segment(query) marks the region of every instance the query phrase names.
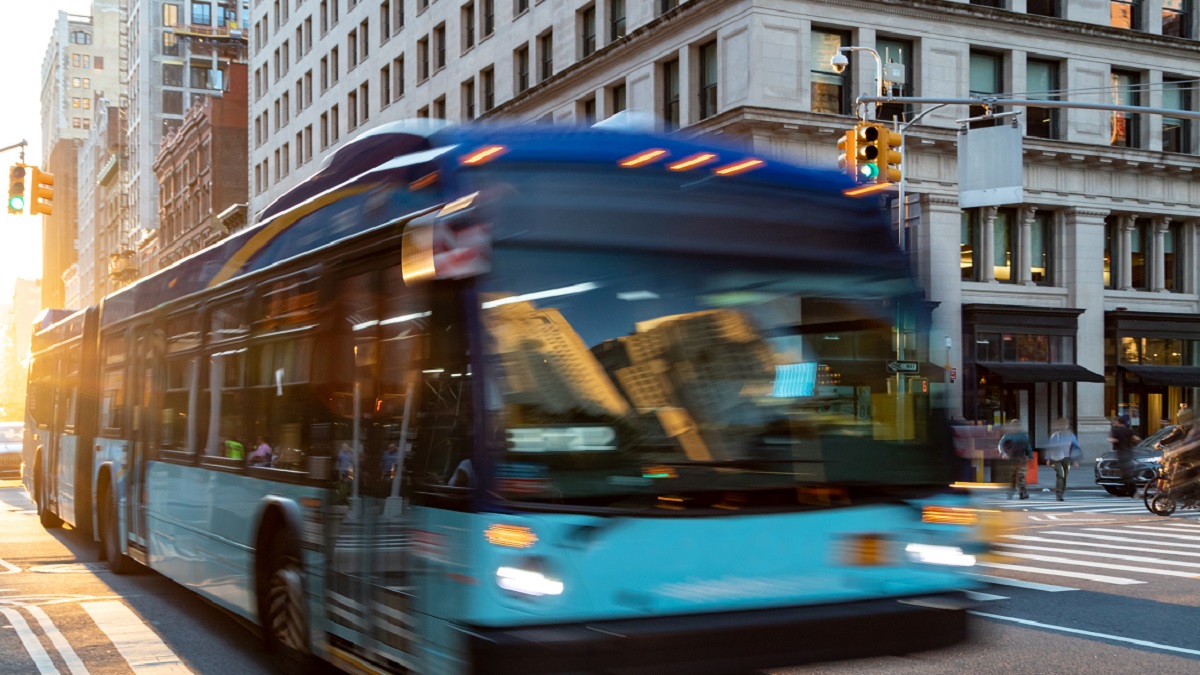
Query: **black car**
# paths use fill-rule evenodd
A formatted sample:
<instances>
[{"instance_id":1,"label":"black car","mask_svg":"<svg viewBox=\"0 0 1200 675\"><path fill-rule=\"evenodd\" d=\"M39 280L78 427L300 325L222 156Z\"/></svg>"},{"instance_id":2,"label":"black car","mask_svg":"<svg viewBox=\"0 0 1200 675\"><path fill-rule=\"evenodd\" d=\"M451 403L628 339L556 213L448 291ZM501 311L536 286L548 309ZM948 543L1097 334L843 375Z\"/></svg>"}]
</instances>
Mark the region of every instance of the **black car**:
<instances>
[{"instance_id":1,"label":"black car","mask_svg":"<svg viewBox=\"0 0 1200 675\"><path fill-rule=\"evenodd\" d=\"M1156 475L1156 470L1163 458L1163 450L1155 448L1161 440L1169 435L1174 429L1175 425L1168 425L1140 442L1133 447L1134 479L1137 487L1141 488ZM1095 459L1095 482L1106 490L1109 494L1127 497L1131 495L1123 482L1115 451L1107 451Z\"/></svg>"}]
</instances>

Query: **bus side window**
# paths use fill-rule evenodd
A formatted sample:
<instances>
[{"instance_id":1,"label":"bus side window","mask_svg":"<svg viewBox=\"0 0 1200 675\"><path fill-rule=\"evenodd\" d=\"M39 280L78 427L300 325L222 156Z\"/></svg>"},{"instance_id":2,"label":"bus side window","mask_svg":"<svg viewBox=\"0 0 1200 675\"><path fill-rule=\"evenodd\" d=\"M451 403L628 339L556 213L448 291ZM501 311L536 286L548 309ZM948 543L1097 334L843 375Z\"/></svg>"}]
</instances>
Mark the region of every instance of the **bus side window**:
<instances>
[{"instance_id":1,"label":"bus side window","mask_svg":"<svg viewBox=\"0 0 1200 675\"><path fill-rule=\"evenodd\" d=\"M247 411L247 397L244 389L245 351L242 340L248 335L249 327L244 300L239 299L217 305L209 316L209 344L213 345L209 351L208 366L209 389L206 393L209 404L209 420L205 455L244 460L249 452L247 448L251 440L246 437L245 418Z\"/></svg>"},{"instance_id":2,"label":"bus side window","mask_svg":"<svg viewBox=\"0 0 1200 675\"><path fill-rule=\"evenodd\" d=\"M195 454L198 447L203 447L204 427L198 425L197 419L200 415L200 408L205 403L201 395L203 374L198 348L200 344L200 316L193 311L170 317L166 325L166 347L164 391L162 402L160 448Z\"/></svg>"},{"instance_id":3,"label":"bus side window","mask_svg":"<svg viewBox=\"0 0 1200 675\"><path fill-rule=\"evenodd\" d=\"M383 307L379 326L380 356L380 380L378 403L383 440L386 444L381 466L382 477L392 485L385 485L394 496L402 487L406 497L411 481L413 449L420 435L418 425L421 371L429 338L429 317L427 296L423 287L410 287L404 283L402 267L398 265L383 270Z\"/></svg>"},{"instance_id":4,"label":"bus side window","mask_svg":"<svg viewBox=\"0 0 1200 675\"><path fill-rule=\"evenodd\" d=\"M102 360L100 414L99 427L109 437L120 437L124 429L125 385L125 371L126 353L124 336L119 334L104 335L101 352Z\"/></svg>"}]
</instances>

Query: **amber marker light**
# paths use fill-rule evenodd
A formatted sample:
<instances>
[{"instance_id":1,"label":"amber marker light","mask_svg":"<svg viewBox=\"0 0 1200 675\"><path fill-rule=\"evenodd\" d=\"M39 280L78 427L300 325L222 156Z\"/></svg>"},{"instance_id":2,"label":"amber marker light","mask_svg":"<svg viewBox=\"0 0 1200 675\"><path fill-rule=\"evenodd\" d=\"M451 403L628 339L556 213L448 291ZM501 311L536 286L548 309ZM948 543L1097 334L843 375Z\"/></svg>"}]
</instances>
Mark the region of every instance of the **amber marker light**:
<instances>
[{"instance_id":1,"label":"amber marker light","mask_svg":"<svg viewBox=\"0 0 1200 675\"><path fill-rule=\"evenodd\" d=\"M725 176L738 174L758 168L765 164L764 160L756 159L745 160L714 169L714 174Z\"/></svg>"},{"instance_id":2,"label":"amber marker light","mask_svg":"<svg viewBox=\"0 0 1200 675\"><path fill-rule=\"evenodd\" d=\"M717 159L717 155L712 153L700 153L681 160L672 164L667 165L670 170L677 171L682 171L691 169L708 163Z\"/></svg>"},{"instance_id":3,"label":"amber marker light","mask_svg":"<svg viewBox=\"0 0 1200 675\"><path fill-rule=\"evenodd\" d=\"M928 523L962 525L974 525L978 520L978 513L972 509L948 507L928 505L922 508L922 521Z\"/></svg>"},{"instance_id":4,"label":"amber marker light","mask_svg":"<svg viewBox=\"0 0 1200 675\"><path fill-rule=\"evenodd\" d=\"M499 145L494 145L481 148L461 158L461 163L465 165L475 166L486 162L496 158L506 150L505 146Z\"/></svg>"},{"instance_id":5,"label":"amber marker light","mask_svg":"<svg viewBox=\"0 0 1200 675\"><path fill-rule=\"evenodd\" d=\"M628 168L632 168L645 165L666 157L668 153L664 150L660 149L652 149L628 157L618 162L621 167Z\"/></svg>"},{"instance_id":6,"label":"amber marker light","mask_svg":"<svg viewBox=\"0 0 1200 675\"><path fill-rule=\"evenodd\" d=\"M855 197L896 190L894 184L886 183L884 184L873 184L860 187L848 189L844 191L845 196Z\"/></svg>"},{"instance_id":7,"label":"amber marker light","mask_svg":"<svg viewBox=\"0 0 1200 675\"><path fill-rule=\"evenodd\" d=\"M529 527L512 525L498 524L493 523L485 531L485 537L489 543L494 545L515 548L530 548L539 540Z\"/></svg>"}]
</instances>

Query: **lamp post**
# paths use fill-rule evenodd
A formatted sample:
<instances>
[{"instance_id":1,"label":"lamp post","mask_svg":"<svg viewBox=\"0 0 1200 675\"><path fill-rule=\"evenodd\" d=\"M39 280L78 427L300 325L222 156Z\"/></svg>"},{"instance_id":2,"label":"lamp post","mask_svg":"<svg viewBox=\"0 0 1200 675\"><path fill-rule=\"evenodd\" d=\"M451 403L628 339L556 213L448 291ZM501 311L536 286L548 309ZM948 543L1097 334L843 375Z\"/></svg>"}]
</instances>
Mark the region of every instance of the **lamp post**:
<instances>
[{"instance_id":1,"label":"lamp post","mask_svg":"<svg viewBox=\"0 0 1200 675\"><path fill-rule=\"evenodd\" d=\"M882 60L878 53L872 48L857 46L846 46L839 48L831 59L830 64L836 72L841 73L848 67L849 61L845 54L852 52L863 51L869 53L875 60L875 84L873 97L883 95L883 69ZM855 101L856 114L858 113L858 109L862 104L860 98ZM860 119L865 119L865 115L859 114Z\"/></svg>"}]
</instances>

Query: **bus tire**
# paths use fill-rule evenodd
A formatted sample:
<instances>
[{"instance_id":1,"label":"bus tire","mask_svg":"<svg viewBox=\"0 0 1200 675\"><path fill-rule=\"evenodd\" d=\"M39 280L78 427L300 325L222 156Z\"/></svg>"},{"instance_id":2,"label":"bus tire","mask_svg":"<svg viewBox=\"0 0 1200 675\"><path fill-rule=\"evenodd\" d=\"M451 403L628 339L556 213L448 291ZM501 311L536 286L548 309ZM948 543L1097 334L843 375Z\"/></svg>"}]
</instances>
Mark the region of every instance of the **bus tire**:
<instances>
[{"instance_id":1,"label":"bus tire","mask_svg":"<svg viewBox=\"0 0 1200 675\"><path fill-rule=\"evenodd\" d=\"M273 533L257 553L262 558L256 567L262 575L258 587L258 608L265 646L268 651L279 656L280 673L308 672L313 660L309 646L306 598L303 581L303 572L299 547L285 529Z\"/></svg>"},{"instance_id":2,"label":"bus tire","mask_svg":"<svg viewBox=\"0 0 1200 675\"><path fill-rule=\"evenodd\" d=\"M101 541L104 556L111 571L119 576L133 573L135 562L120 551L119 506L116 493L110 483L105 483L102 492L103 498L101 509Z\"/></svg>"},{"instance_id":3,"label":"bus tire","mask_svg":"<svg viewBox=\"0 0 1200 675\"><path fill-rule=\"evenodd\" d=\"M44 475L44 469L40 452L35 459L35 500L41 525L46 529L56 529L62 527L63 521L49 509L48 491L47 482Z\"/></svg>"}]
</instances>

